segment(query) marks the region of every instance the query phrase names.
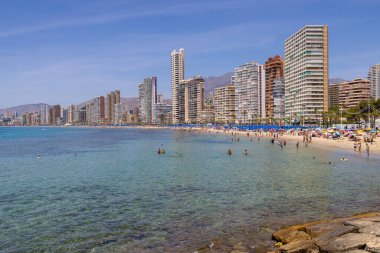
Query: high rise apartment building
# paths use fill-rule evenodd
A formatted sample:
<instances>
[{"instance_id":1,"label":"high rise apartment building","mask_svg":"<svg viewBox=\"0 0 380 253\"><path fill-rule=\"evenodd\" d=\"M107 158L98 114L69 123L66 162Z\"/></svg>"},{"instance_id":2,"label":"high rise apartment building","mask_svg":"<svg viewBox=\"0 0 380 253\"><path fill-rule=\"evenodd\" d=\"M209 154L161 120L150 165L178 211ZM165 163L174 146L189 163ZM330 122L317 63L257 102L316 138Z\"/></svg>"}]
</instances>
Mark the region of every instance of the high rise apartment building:
<instances>
[{"instance_id":1,"label":"high rise apartment building","mask_svg":"<svg viewBox=\"0 0 380 253\"><path fill-rule=\"evenodd\" d=\"M42 104L40 108L40 119L41 125L48 125L49 123L49 106L46 104Z\"/></svg>"},{"instance_id":2,"label":"high rise apartment building","mask_svg":"<svg viewBox=\"0 0 380 253\"><path fill-rule=\"evenodd\" d=\"M89 124L103 124L105 120L105 100L104 96L98 96L86 104L85 112L86 123Z\"/></svg>"},{"instance_id":3,"label":"high rise apartment building","mask_svg":"<svg viewBox=\"0 0 380 253\"><path fill-rule=\"evenodd\" d=\"M61 114L61 106L59 105L53 105L49 110L49 124L51 125L55 125L60 124Z\"/></svg>"},{"instance_id":4,"label":"high rise apartment building","mask_svg":"<svg viewBox=\"0 0 380 253\"><path fill-rule=\"evenodd\" d=\"M371 66L368 73L368 79L370 82L371 94L372 100L373 98L375 100L380 99L380 64L376 64L372 66Z\"/></svg>"},{"instance_id":5,"label":"high rise apartment building","mask_svg":"<svg viewBox=\"0 0 380 253\"><path fill-rule=\"evenodd\" d=\"M307 25L288 38L285 42L285 105L286 117L303 116L306 118L312 118L319 115L324 111L328 111L328 27L325 25Z\"/></svg>"},{"instance_id":6,"label":"high rise apartment building","mask_svg":"<svg viewBox=\"0 0 380 253\"><path fill-rule=\"evenodd\" d=\"M272 112L273 110L273 114L271 117L275 119L284 119L285 117L285 81L283 77L281 77L273 80L273 107Z\"/></svg>"},{"instance_id":7,"label":"high rise apartment building","mask_svg":"<svg viewBox=\"0 0 380 253\"><path fill-rule=\"evenodd\" d=\"M204 107L204 80L201 76L197 76L190 79L179 81L178 98L178 115L177 119L178 119L177 123L197 123L201 122L201 114Z\"/></svg>"},{"instance_id":8,"label":"high rise apartment building","mask_svg":"<svg viewBox=\"0 0 380 253\"><path fill-rule=\"evenodd\" d=\"M139 86L139 95L138 99L139 103L139 117L141 121L141 122L149 124L156 123L157 119L156 111L155 110L155 106L158 102L157 97L157 78L155 77L145 78L144 81Z\"/></svg>"},{"instance_id":9,"label":"high rise apartment building","mask_svg":"<svg viewBox=\"0 0 380 253\"><path fill-rule=\"evenodd\" d=\"M218 88L215 88L213 101L215 113L215 122L220 123L234 123L236 118L236 103L235 86L233 85L229 85L227 86L222 87Z\"/></svg>"},{"instance_id":10,"label":"high rise apartment building","mask_svg":"<svg viewBox=\"0 0 380 253\"><path fill-rule=\"evenodd\" d=\"M268 118L274 118L274 92L275 80L279 79L284 77L284 63L283 58L278 55L275 55L277 56L271 57L266 61L264 66L265 70L265 116Z\"/></svg>"},{"instance_id":11,"label":"high rise apartment building","mask_svg":"<svg viewBox=\"0 0 380 253\"><path fill-rule=\"evenodd\" d=\"M339 87L340 89L339 83L335 83L337 84L331 84L329 85L329 89L328 98L329 108L336 106L339 106Z\"/></svg>"},{"instance_id":12,"label":"high rise apartment building","mask_svg":"<svg viewBox=\"0 0 380 253\"><path fill-rule=\"evenodd\" d=\"M361 79L354 79L356 80L329 85L329 102L330 106L339 106L343 108L351 108L357 106L359 102L369 100L371 96L371 89L369 80Z\"/></svg>"},{"instance_id":13,"label":"high rise apartment building","mask_svg":"<svg viewBox=\"0 0 380 253\"><path fill-rule=\"evenodd\" d=\"M179 97L179 87L180 81L184 80L184 50L182 47L178 52L175 50L172 51L171 56L171 81L172 103L172 111L173 123L176 124L180 122L180 118Z\"/></svg>"},{"instance_id":14,"label":"high rise apartment building","mask_svg":"<svg viewBox=\"0 0 380 253\"><path fill-rule=\"evenodd\" d=\"M68 107L68 116L67 123L68 123L72 124L75 123L74 116L74 114L77 109L75 105L72 105Z\"/></svg>"},{"instance_id":15,"label":"high rise apartment building","mask_svg":"<svg viewBox=\"0 0 380 253\"><path fill-rule=\"evenodd\" d=\"M265 117L265 77L264 66L259 64L255 62L250 62L235 68L234 74L232 78L232 82L235 86L236 103L235 108L236 118L239 123L247 123L257 118Z\"/></svg>"},{"instance_id":16,"label":"high rise apartment building","mask_svg":"<svg viewBox=\"0 0 380 253\"><path fill-rule=\"evenodd\" d=\"M108 124L114 124L116 123L115 118L115 105L120 104L120 90L116 90L107 94L107 113L106 115Z\"/></svg>"}]
</instances>

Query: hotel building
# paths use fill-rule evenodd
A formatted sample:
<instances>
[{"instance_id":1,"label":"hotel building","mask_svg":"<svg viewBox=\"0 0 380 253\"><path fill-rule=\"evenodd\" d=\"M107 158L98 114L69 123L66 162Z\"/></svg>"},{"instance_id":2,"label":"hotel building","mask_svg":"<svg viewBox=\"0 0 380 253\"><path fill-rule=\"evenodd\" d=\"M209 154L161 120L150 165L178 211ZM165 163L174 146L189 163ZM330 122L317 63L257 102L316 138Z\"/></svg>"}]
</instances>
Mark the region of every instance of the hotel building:
<instances>
[{"instance_id":1,"label":"hotel building","mask_svg":"<svg viewBox=\"0 0 380 253\"><path fill-rule=\"evenodd\" d=\"M283 58L278 55L274 56L276 57L271 57L266 61L264 66L265 70L265 114L267 118L274 118L274 92L275 80L279 79L284 77L284 63Z\"/></svg>"},{"instance_id":2,"label":"hotel building","mask_svg":"<svg viewBox=\"0 0 380 253\"><path fill-rule=\"evenodd\" d=\"M201 114L204 107L204 80L201 76L197 76L190 79L179 81L178 100L178 123L201 123Z\"/></svg>"},{"instance_id":3,"label":"hotel building","mask_svg":"<svg viewBox=\"0 0 380 253\"><path fill-rule=\"evenodd\" d=\"M274 79L273 84L273 115L272 117L276 119L284 119L285 117L285 81L283 77L278 78Z\"/></svg>"},{"instance_id":4,"label":"hotel building","mask_svg":"<svg viewBox=\"0 0 380 253\"><path fill-rule=\"evenodd\" d=\"M246 123L253 120L257 118L265 117L265 74L263 65L261 65L255 62L250 62L235 68L234 74L232 78L232 82L235 86L235 91L236 101L235 108L236 118L239 123Z\"/></svg>"},{"instance_id":5,"label":"hotel building","mask_svg":"<svg viewBox=\"0 0 380 253\"><path fill-rule=\"evenodd\" d=\"M86 112L85 116L87 124L103 124L105 120L105 100L104 96L98 96L86 104Z\"/></svg>"},{"instance_id":6,"label":"hotel building","mask_svg":"<svg viewBox=\"0 0 380 253\"><path fill-rule=\"evenodd\" d=\"M285 42L285 105L286 117L303 116L307 118L311 118L328 111L328 27L325 25L307 25L287 39Z\"/></svg>"},{"instance_id":7,"label":"hotel building","mask_svg":"<svg viewBox=\"0 0 380 253\"><path fill-rule=\"evenodd\" d=\"M172 51L171 56L171 80L172 102L172 111L173 123L176 124L180 122L179 93L179 91L180 81L184 80L184 50L182 47L178 52L175 50Z\"/></svg>"},{"instance_id":8,"label":"hotel building","mask_svg":"<svg viewBox=\"0 0 380 253\"><path fill-rule=\"evenodd\" d=\"M214 92L214 96L213 103L214 101L215 118L215 122L220 123L231 123L235 122L236 116L236 103L235 86L233 85L229 85L227 86L222 87L218 88L215 88Z\"/></svg>"},{"instance_id":9,"label":"hotel building","mask_svg":"<svg viewBox=\"0 0 380 253\"><path fill-rule=\"evenodd\" d=\"M107 94L107 115L106 113L107 123L110 124L114 124L116 123L115 118L115 105L120 104L120 90L116 90Z\"/></svg>"},{"instance_id":10,"label":"hotel building","mask_svg":"<svg viewBox=\"0 0 380 253\"><path fill-rule=\"evenodd\" d=\"M157 97L157 78L155 77L145 78L144 81L139 86L139 95L138 99L139 105L139 115L140 121L144 123L151 124L156 122L156 117L155 106L158 102Z\"/></svg>"},{"instance_id":11,"label":"hotel building","mask_svg":"<svg viewBox=\"0 0 380 253\"><path fill-rule=\"evenodd\" d=\"M350 108L354 107L358 105L360 101L364 101L369 100L371 96L370 81L363 79L354 79L356 80L329 85L329 102L331 106L340 106L344 108Z\"/></svg>"},{"instance_id":12,"label":"hotel building","mask_svg":"<svg viewBox=\"0 0 380 253\"><path fill-rule=\"evenodd\" d=\"M371 97L375 100L380 99L380 64L376 64L372 66L371 66L368 73L368 80L370 81L371 91Z\"/></svg>"}]
</instances>

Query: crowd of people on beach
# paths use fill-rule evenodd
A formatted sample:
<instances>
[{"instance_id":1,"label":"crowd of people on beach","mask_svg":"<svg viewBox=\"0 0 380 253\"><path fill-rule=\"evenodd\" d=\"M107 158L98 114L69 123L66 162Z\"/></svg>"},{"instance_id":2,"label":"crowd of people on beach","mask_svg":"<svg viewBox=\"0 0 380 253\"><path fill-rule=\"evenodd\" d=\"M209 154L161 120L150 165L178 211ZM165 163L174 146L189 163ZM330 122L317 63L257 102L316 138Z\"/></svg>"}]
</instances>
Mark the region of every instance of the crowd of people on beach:
<instances>
[{"instance_id":1,"label":"crowd of people on beach","mask_svg":"<svg viewBox=\"0 0 380 253\"><path fill-rule=\"evenodd\" d=\"M314 137L323 137L323 135L319 134L313 130L294 130L296 129L286 130L281 129L279 130L264 130L248 131L233 129L219 128L221 129L209 128L198 128L194 129L188 128L185 130L191 132L193 130L198 131L201 133L207 131L215 138L215 134L217 134L222 131L225 134L229 134L233 137L229 137L228 139L233 142L239 142L243 134L252 142L256 136L258 142L264 137L269 138L271 144L278 144L282 151L287 144L286 136L296 136L300 138L302 137L302 144L306 149L312 142ZM354 151L362 152L362 142L365 143L366 152L368 157L370 153L369 143L372 144L374 143L377 136L375 134L370 138L366 137L361 140L357 138L354 144ZM226 154L230 157L233 153L231 148L228 148ZM300 141L296 141L295 147L298 150L300 146ZM245 148L243 153L246 157L248 154L248 150ZM165 152L159 149L158 154L165 154ZM342 157L341 161L346 161L349 159ZM327 160L326 164L331 164L331 162ZM340 136L344 136L344 132L342 132ZM175 141L178 142L178 137Z\"/></svg>"}]
</instances>

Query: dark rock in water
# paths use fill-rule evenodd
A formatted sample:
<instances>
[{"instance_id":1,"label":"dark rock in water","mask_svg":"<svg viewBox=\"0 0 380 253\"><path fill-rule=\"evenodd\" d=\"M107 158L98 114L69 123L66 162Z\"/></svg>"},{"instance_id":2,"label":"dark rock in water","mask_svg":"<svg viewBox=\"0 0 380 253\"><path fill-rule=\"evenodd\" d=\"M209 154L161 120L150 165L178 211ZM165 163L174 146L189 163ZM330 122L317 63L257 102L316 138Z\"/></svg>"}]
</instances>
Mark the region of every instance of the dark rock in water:
<instances>
[{"instance_id":1,"label":"dark rock in water","mask_svg":"<svg viewBox=\"0 0 380 253\"><path fill-rule=\"evenodd\" d=\"M104 245L105 244L117 242L118 238L117 240L117 237L113 237L111 238L107 238L100 241L100 244Z\"/></svg>"}]
</instances>

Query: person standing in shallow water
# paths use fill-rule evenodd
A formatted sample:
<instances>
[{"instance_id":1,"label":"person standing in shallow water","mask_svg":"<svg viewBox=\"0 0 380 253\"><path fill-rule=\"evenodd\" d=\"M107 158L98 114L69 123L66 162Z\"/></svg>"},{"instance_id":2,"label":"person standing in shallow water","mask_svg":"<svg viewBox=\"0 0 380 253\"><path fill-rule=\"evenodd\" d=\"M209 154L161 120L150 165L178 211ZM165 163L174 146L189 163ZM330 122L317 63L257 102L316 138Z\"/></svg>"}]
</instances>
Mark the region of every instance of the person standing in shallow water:
<instances>
[{"instance_id":1,"label":"person standing in shallow water","mask_svg":"<svg viewBox=\"0 0 380 253\"><path fill-rule=\"evenodd\" d=\"M366 144L366 149L367 155L369 158L369 146L367 142Z\"/></svg>"},{"instance_id":2,"label":"person standing in shallow water","mask_svg":"<svg viewBox=\"0 0 380 253\"><path fill-rule=\"evenodd\" d=\"M228 148L227 155L232 155L232 152L230 148L229 150Z\"/></svg>"},{"instance_id":3,"label":"person standing in shallow water","mask_svg":"<svg viewBox=\"0 0 380 253\"><path fill-rule=\"evenodd\" d=\"M246 157L248 154L248 153L247 149L245 149L244 154Z\"/></svg>"},{"instance_id":4,"label":"person standing in shallow water","mask_svg":"<svg viewBox=\"0 0 380 253\"><path fill-rule=\"evenodd\" d=\"M298 150L299 146L299 142L297 142L296 147Z\"/></svg>"}]
</instances>

